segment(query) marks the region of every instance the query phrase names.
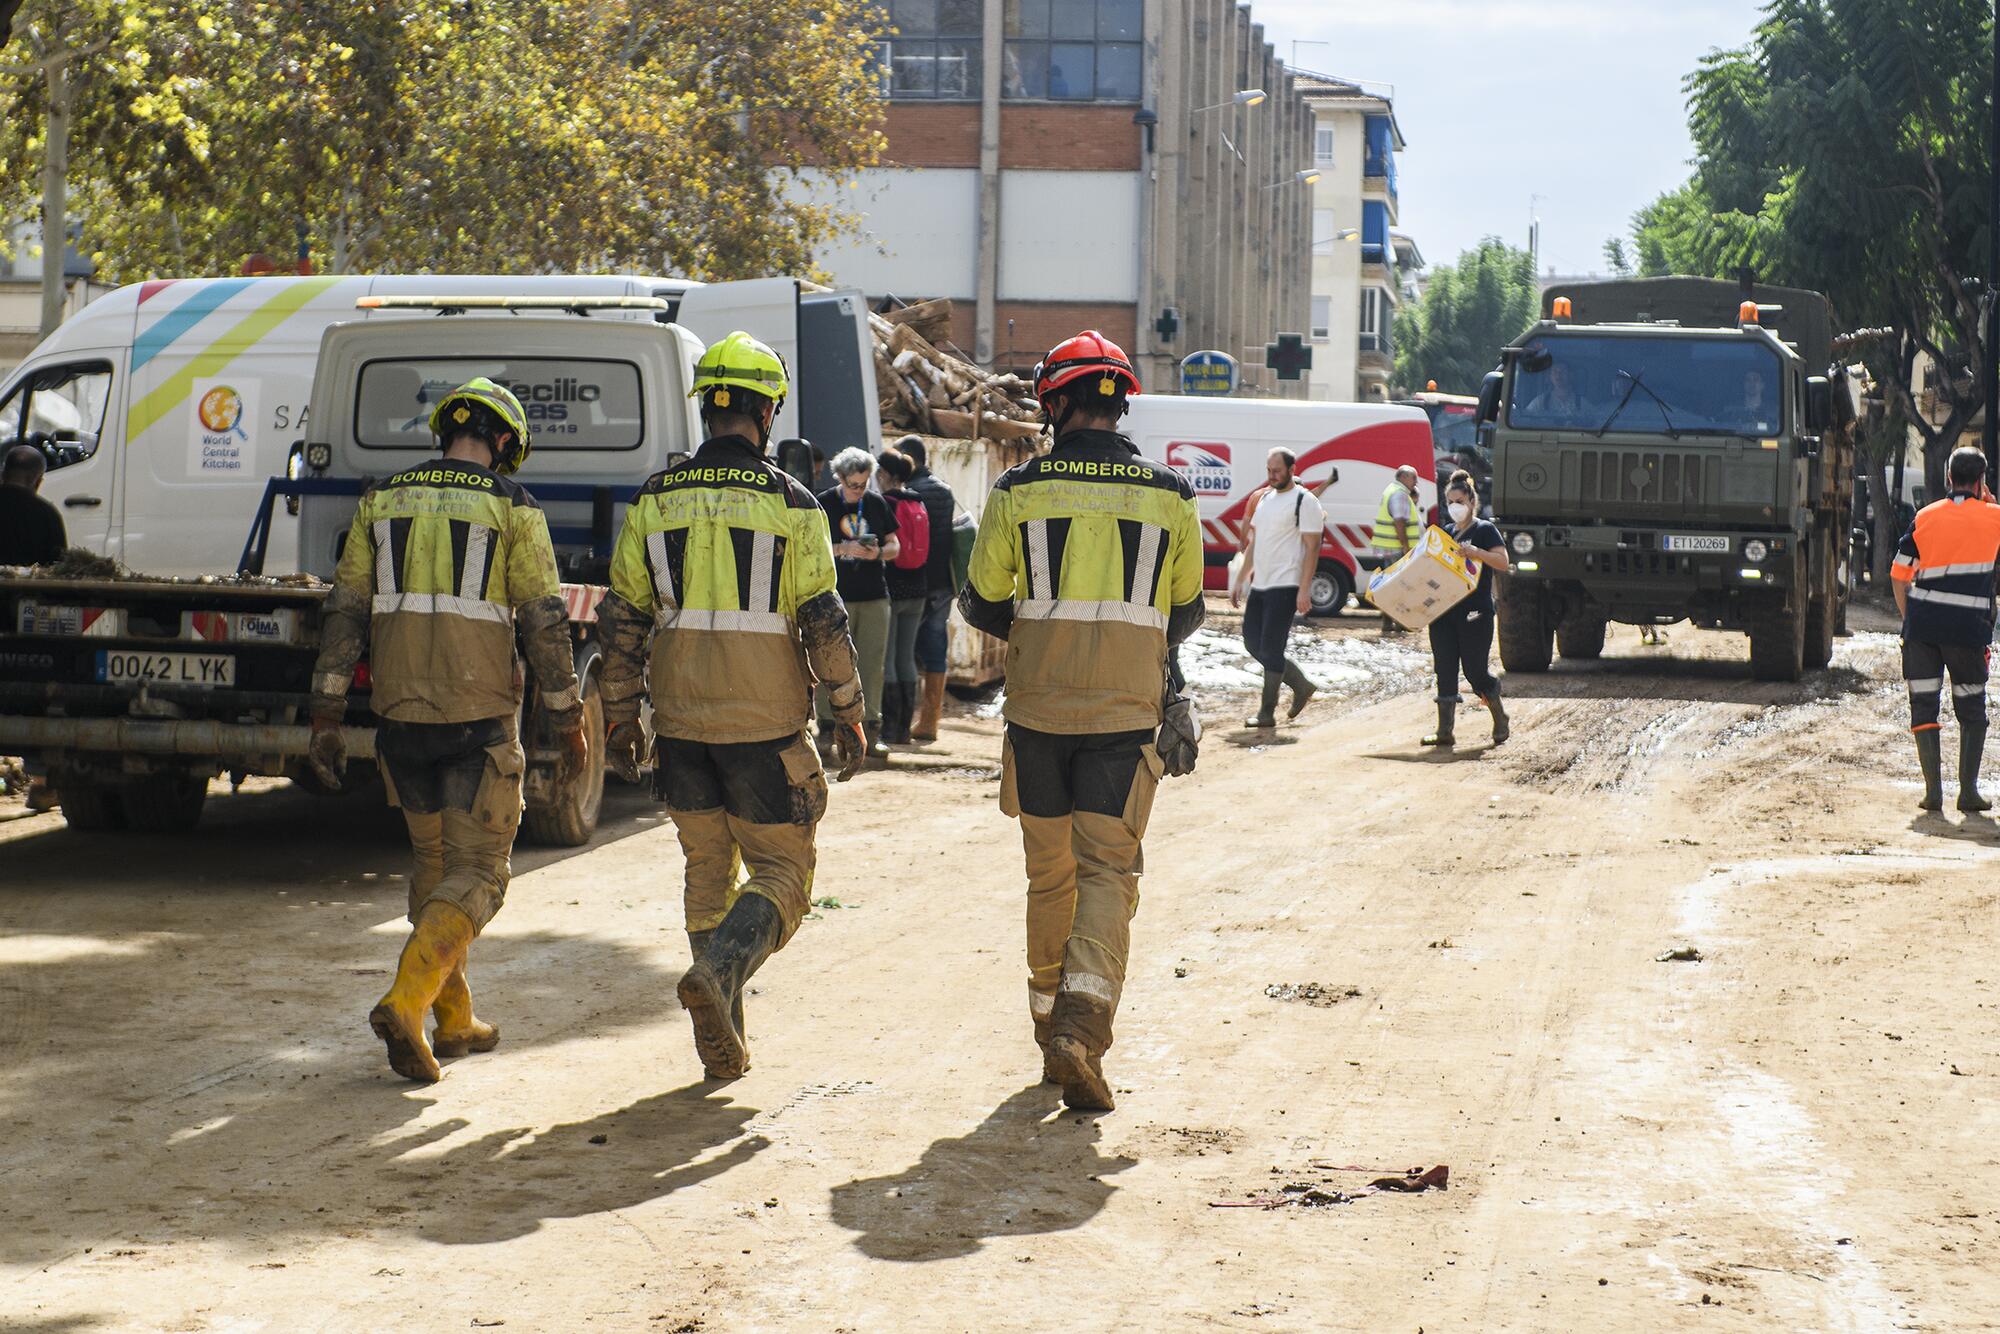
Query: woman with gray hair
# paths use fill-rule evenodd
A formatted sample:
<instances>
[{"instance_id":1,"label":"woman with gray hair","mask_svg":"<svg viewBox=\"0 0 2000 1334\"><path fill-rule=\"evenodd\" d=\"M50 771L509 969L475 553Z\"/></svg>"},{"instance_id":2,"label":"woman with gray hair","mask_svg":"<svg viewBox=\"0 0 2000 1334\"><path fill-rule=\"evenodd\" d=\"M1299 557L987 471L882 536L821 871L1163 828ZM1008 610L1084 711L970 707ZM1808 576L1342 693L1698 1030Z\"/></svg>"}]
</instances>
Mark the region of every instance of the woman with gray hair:
<instances>
[{"instance_id":1,"label":"woman with gray hair","mask_svg":"<svg viewBox=\"0 0 2000 1334\"><path fill-rule=\"evenodd\" d=\"M835 557L838 593L847 608L864 697L864 725L872 761L885 764L888 751L881 738L883 678L892 611L884 569L898 554L897 525L889 503L868 485L876 466L873 458L864 450L852 447L841 450L830 463L837 484L817 496L829 522ZM828 702L822 693L819 716L822 741L830 743L832 720Z\"/></svg>"}]
</instances>

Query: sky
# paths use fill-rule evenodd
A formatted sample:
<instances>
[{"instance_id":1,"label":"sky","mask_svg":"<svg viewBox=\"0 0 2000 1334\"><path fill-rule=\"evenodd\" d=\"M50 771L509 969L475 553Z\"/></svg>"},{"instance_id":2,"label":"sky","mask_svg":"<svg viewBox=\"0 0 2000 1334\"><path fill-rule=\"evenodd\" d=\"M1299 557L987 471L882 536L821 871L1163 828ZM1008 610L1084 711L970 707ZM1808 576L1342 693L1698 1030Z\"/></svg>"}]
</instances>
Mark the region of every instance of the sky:
<instances>
[{"instance_id":1,"label":"sky","mask_svg":"<svg viewBox=\"0 0 2000 1334\"><path fill-rule=\"evenodd\" d=\"M1610 236L1628 237L1633 212L1688 178L1691 157L1681 81L1709 50L1745 44L1760 16L1758 0L1253 0L1251 12L1282 60L1308 69L1393 87L1398 122L1409 145L1399 159L1399 229L1414 236L1428 266L1447 263L1489 233L1525 247L1531 208L1541 220L1540 267L1566 274L1604 272L1603 243Z\"/></svg>"}]
</instances>

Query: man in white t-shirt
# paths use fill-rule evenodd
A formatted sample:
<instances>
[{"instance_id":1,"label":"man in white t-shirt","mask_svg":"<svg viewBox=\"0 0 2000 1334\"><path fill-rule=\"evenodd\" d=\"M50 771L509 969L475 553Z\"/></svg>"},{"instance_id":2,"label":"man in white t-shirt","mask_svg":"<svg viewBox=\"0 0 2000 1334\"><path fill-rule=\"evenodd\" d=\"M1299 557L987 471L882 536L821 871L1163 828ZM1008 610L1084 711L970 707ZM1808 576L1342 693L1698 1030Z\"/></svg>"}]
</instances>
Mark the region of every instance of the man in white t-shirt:
<instances>
[{"instance_id":1,"label":"man in white t-shirt","mask_svg":"<svg viewBox=\"0 0 2000 1334\"><path fill-rule=\"evenodd\" d=\"M1293 690L1288 717L1297 717L1317 688L1284 653L1294 615L1306 615L1311 609L1310 583L1317 566L1325 515L1319 499L1294 478L1295 457L1289 449L1273 448L1267 458L1268 486L1253 493L1243 526L1243 560L1232 590L1232 605L1244 605L1245 589L1249 589L1242 630L1248 651L1263 669L1262 698L1258 716L1246 720L1247 727L1265 729L1276 727L1275 710L1282 685Z\"/></svg>"}]
</instances>

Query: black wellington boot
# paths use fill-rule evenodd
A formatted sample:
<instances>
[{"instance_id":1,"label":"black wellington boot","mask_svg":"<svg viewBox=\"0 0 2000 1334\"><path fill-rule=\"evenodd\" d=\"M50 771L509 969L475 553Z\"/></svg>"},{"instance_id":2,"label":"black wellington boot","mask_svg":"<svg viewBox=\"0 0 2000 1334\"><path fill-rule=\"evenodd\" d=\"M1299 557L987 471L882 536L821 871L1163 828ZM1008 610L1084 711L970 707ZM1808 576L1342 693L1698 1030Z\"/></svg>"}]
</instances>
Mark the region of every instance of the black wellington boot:
<instances>
[{"instance_id":1,"label":"black wellington boot","mask_svg":"<svg viewBox=\"0 0 2000 1334\"><path fill-rule=\"evenodd\" d=\"M1262 694L1258 715L1244 720L1244 727L1252 729L1272 729L1276 727L1275 713L1282 684L1281 674L1265 670L1263 677Z\"/></svg>"},{"instance_id":2,"label":"black wellington boot","mask_svg":"<svg viewBox=\"0 0 2000 1334\"><path fill-rule=\"evenodd\" d=\"M1489 708L1492 724L1492 744L1496 746L1505 742L1511 734L1511 724L1501 699L1501 683L1496 679L1490 691L1482 698Z\"/></svg>"},{"instance_id":3,"label":"black wellington boot","mask_svg":"<svg viewBox=\"0 0 2000 1334\"><path fill-rule=\"evenodd\" d=\"M761 894L745 893L738 898L721 925L710 934L702 955L678 983L677 992L692 1021L697 1049L707 1076L716 1079L740 1078L749 1068L749 1054L740 1018L743 987L777 946L781 925L777 907Z\"/></svg>"},{"instance_id":4,"label":"black wellington boot","mask_svg":"<svg viewBox=\"0 0 2000 1334\"><path fill-rule=\"evenodd\" d=\"M1317 690L1316 686L1303 672L1295 662L1287 659L1281 677L1283 684L1291 689L1292 695L1287 716L1295 719L1305 708Z\"/></svg>"},{"instance_id":5,"label":"black wellington boot","mask_svg":"<svg viewBox=\"0 0 2000 1334\"><path fill-rule=\"evenodd\" d=\"M1978 781L1987 729L1982 726L1962 726L1960 736L1958 809L1963 812L1983 812L1992 809L1992 803L1978 791Z\"/></svg>"},{"instance_id":6,"label":"black wellington boot","mask_svg":"<svg viewBox=\"0 0 2000 1334\"><path fill-rule=\"evenodd\" d=\"M1436 733L1422 738L1421 745L1448 748L1455 746L1454 728L1457 700L1441 700L1437 702L1438 716L1438 725Z\"/></svg>"},{"instance_id":7,"label":"black wellington boot","mask_svg":"<svg viewBox=\"0 0 2000 1334\"><path fill-rule=\"evenodd\" d=\"M1939 730L1934 726L1914 733L1926 793L1920 802L1920 809L1927 811L1940 811L1943 804L1941 780L1941 739Z\"/></svg>"}]
</instances>

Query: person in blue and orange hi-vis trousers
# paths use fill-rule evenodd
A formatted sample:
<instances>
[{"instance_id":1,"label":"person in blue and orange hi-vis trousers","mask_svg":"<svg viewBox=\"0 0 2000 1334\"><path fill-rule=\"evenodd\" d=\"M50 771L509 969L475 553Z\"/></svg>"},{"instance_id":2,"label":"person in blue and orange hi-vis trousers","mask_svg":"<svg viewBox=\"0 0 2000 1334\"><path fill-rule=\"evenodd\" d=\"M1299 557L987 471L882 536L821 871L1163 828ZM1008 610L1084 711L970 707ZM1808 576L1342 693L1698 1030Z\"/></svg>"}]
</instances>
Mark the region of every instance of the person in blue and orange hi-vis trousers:
<instances>
[{"instance_id":1,"label":"person in blue and orange hi-vis trousers","mask_svg":"<svg viewBox=\"0 0 2000 1334\"><path fill-rule=\"evenodd\" d=\"M1940 715L1945 675L1951 678L1954 712L1960 726L1958 810L1972 812L1989 810L1992 804L1978 792L1977 781L1988 725L1986 694L1995 617L1996 571L2000 571L2000 512L1983 485L1985 459L1978 449L1959 448L1948 461L1949 496L1923 508L1902 540L1891 572L1896 601L1903 618L1903 670L1909 692L1912 723L1925 784L1922 810L1942 809Z\"/></svg>"}]
</instances>

